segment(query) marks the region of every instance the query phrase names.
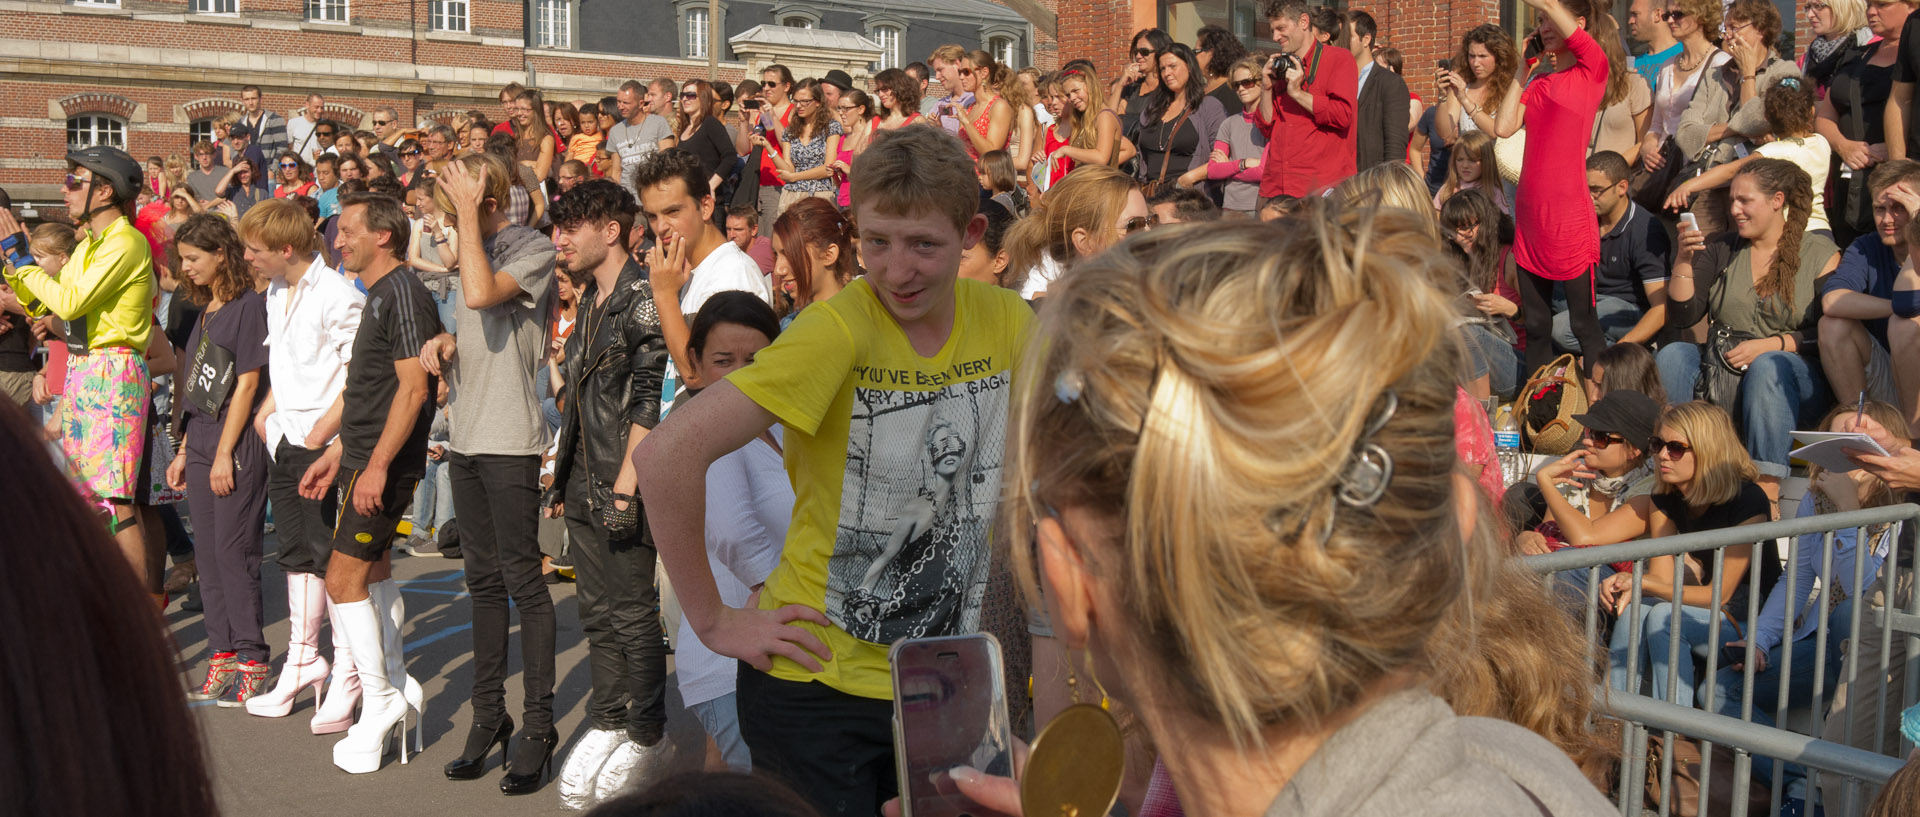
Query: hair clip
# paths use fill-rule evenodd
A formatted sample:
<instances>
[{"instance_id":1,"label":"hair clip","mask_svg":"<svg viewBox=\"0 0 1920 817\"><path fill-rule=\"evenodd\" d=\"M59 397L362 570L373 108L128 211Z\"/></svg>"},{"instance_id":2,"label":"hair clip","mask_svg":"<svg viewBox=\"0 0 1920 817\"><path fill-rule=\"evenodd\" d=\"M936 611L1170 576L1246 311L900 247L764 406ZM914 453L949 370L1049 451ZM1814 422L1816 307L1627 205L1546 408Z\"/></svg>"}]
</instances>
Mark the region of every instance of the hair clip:
<instances>
[{"instance_id":1,"label":"hair clip","mask_svg":"<svg viewBox=\"0 0 1920 817\"><path fill-rule=\"evenodd\" d=\"M1077 401L1081 395L1085 385L1084 378L1079 372L1072 370L1063 370L1056 378L1054 385L1054 392L1057 399L1063 403L1072 403Z\"/></svg>"},{"instance_id":2,"label":"hair clip","mask_svg":"<svg viewBox=\"0 0 1920 817\"><path fill-rule=\"evenodd\" d=\"M1792 89L1798 89L1802 86L1798 77L1788 76L1780 79L1777 83L1780 86Z\"/></svg>"},{"instance_id":3,"label":"hair clip","mask_svg":"<svg viewBox=\"0 0 1920 817\"><path fill-rule=\"evenodd\" d=\"M1397 394L1390 389L1381 395L1384 403L1368 425L1339 477L1336 495L1342 504L1356 508L1371 507L1383 497L1393 476L1394 466L1392 456L1372 439L1387 423L1397 410Z\"/></svg>"}]
</instances>

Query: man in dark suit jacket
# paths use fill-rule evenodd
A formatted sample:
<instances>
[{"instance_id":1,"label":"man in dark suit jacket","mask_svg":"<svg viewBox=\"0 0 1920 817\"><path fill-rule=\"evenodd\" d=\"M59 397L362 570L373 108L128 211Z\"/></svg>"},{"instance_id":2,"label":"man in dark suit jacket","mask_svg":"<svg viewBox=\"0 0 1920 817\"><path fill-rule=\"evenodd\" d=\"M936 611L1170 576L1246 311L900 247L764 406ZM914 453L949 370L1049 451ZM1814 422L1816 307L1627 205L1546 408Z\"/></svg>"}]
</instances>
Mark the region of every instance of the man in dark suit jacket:
<instances>
[{"instance_id":1,"label":"man in dark suit jacket","mask_svg":"<svg viewBox=\"0 0 1920 817\"><path fill-rule=\"evenodd\" d=\"M1398 74L1376 63L1374 57L1377 41L1376 23L1368 12L1354 11L1349 14L1349 47L1354 55L1359 75L1359 93L1356 106L1356 169L1361 170L1389 161L1405 161L1409 135L1408 128L1410 92L1403 78Z\"/></svg>"}]
</instances>

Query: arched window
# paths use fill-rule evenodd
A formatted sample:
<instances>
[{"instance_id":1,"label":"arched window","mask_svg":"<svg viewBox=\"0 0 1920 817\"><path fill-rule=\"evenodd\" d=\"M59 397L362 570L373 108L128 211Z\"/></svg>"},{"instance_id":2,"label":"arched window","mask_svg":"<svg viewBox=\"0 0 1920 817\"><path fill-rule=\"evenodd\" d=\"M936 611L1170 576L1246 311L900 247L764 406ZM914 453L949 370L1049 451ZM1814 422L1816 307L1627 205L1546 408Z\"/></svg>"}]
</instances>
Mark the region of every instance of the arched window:
<instances>
[{"instance_id":1,"label":"arched window","mask_svg":"<svg viewBox=\"0 0 1920 817\"><path fill-rule=\"evenodd\" d=\"M1000 65L1011 67L1018 67L1018 63L1015 61L1017 42L1013 37L993 37L988 44L988 51Z\"/></svg>"},{"instance_id":2,"label":"arched window","mask_svg":"<svg viewBox=\"0 0 1920 817\"><path fill-rule=\"evenodd\" d=\"M107 146L126 149L126 125L122 120L105 114L89 113L70 117L66 122L68 144L70 148L98 146Z\"/></svg>"},{"instance_id":3,"label":"arched window","mask_svg":"<svg viewBox=\"0 0 1920 817\"><path fill-rule=\"evenodd\" d=\"M790 16L783 19L781 25L787 27L810 29L814 28L814 21L806 17L798 16Z\"/></svg>"},{"instance_id":4,"label":"arched window","mask_svg":"<svg viewBox=\"0 0 1920 817\"><path fill-rule=\"evenodd\" d=\"M900 67L900 47L902 32L900 28L893 25L877 25L872 30L872 40L882 48L879 59L874 63L874 71Z\"/></svg>"}]
</instances>

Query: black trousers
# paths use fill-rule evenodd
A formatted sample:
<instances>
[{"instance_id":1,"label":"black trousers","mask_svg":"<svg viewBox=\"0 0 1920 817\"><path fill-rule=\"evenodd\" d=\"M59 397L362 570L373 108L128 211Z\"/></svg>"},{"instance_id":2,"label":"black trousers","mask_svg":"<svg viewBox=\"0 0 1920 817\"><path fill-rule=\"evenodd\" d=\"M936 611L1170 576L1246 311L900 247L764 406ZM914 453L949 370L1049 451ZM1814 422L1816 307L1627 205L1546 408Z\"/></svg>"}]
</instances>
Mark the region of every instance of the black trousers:
<instances>
[{"instance_id":1,"label":"black trousers","mask_svg":"<svg viewBox=\"0 0 1920 817\"><path fill-rule=\"evenodd\" d=\"M878 814L882 803L899 795L892 724L893 709L890 700L864 698L846 693L818 682L798 682L775 678L741 661L737 671L736 702L742 735L747 743L756 769L786 782L824 814L863 817Z\"/></svg>"},{"instance_id":2,"label":"black trousers","mask_svg":"<svg viewBox=\"0 0 1920 817\"><path fill-rule=\"evenodd\" d=\"M1522 269L1516 283L1522 298L1521 309L1527 336L1524 377L1530 378L1539 368L1551 362L1555 356L1552 334L1553 313L1552 298L1555 284L1564 284L1572 329L1584 353L1583 359L1589 361L1609 346L1601 327L1596 310L1593 272L1590 267L1587 272L1576 278L1562 282L1548 279Z\"/></svg>"},{"instance_id":3,"label":"black trousers","mask_svg":"<svg viewBox=\"0 0 1920 817\"><path fill-rule=\"evenodd\" d=\"M298 493L300 481L311 465L322 457L324 450L310 450L282 438L276 448L273 462L268 466L267 495L274 508L279 549L277 560L284 572L310 574L324 577L326 567L331 557L331 540L338 509L337 492L330 486L322 500L307 500Z\"/></svg>"},{"instance_id":4,"label":"black trousers","mask_svg":"<svg viewBox=\"0 0 1920 817\"><path fill-rule=\"evenodd\" d=\"M265 640L260 571L263 550L267 461L264 445L250 428L242 433L234 452L233 490L225 497L215 495L209 478L213 455L190 448L187 453L186 478L189 509L196 526L195 549L209 650L213 652L235 652L243 659L267 664L269 653Z\"/></svg>"},{"instance_id":5,"label":"black trousers","mask_svg":"<svg viewBox=\"0 0 1920 817\"><path fill-rule=\"evenodd\" d=\"M523 669L523 727L530 735L552 732L556 667L556 631L554 605L542 575L537 536L539 508L539 456L469 455L450 453L448 461L455 515L460 520L466 586L471 597L474 670L472 698L476 725L498 725L506 717L505 680L509 672L509 598L519 611Z\"/></svg>"},{"instance_id":6,"label":"black trousers","mask_svg":"<svg viewBox=\"0 0 1920 817\"><path fill-rule=\"evenodd\" d=\"M643 746L655 745L664 735L665 723L666 650L655 582L656 548L643 516L638 533L625 539L609 540L590 508L590 477L580 456L567 482L564 498L570 552L577 576L576 591L582 627L588 641L592 687L587 712L596 729L625 729L631 739Z\"/></svg>"}]
</instances>

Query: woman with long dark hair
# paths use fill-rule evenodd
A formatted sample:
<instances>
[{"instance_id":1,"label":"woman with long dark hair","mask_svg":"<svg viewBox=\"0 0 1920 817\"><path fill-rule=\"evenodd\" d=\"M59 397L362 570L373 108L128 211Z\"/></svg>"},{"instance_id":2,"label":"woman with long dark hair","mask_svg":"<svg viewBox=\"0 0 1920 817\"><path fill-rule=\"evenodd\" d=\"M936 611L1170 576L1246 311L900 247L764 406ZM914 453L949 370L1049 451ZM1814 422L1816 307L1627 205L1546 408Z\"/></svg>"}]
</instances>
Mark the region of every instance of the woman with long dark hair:
<instances>
[{"instance_id":1,"label":"woman with long dark hair","mask_svg":"<svg viewBox=\"0 0 1920 817\"><path fill-rule=\"evenodd\" d=\"M1135 143L1141 156L1136 176L1154 193L1174 185L1191 186L1205 179L1207 162L1220 124L1227 116L1220 102L1206 94L1204 78L1192 49L1176 42L1157 58L1160 86L1149 98L1146 108L1135 121Z\"/></svg>"},{"instance_id":2,"label":"woman with long dark hair","mask_svg":"<svg viewBox=\"0 0 1920 817\"><path fill-rule=\"evenodd\" d=\"M718 191L721 183L729 174L738 155L723 123L713 115L715 100L712 85L705 80L695 79L683 84L676 106L675 124L679 147L694 154L709 177L709 190Z\"/></svg>"},{"instance_id":3,"label":"woman with long dark hair","mask_svg":"<svg viewBox=\"0 0 1920 817\"><path fill-rule=\"evenodd\" d=\"M1243 113L1244 105L1230 83L1232 68L1249 54L1238 36L1220 26L1206 26L1197 31L1194 50L1201 73L1205 77L1205 93L1220 102L1227 116Z\"/></svg>"},{"instance_id":4,"label":"woman with long dark hair","mask_svg":"<svg viewBox=\"0 0 1920 817\"><path fill-rule=\"evenodd\" d=\"M191 217L174 236L182 274L176 294L204 308L185 346L191 376L181 384L184 435L166 476L171 488L186 491L195 527L194 540L210 659L204 682L188 697L198 700L216 699L220 707L241 707L264 686L269 671L259 574L263 543L268 455L251 419L268 392L261 385L261 372L267 362L267 316L264 298L255 288L244 245L225 218L204 214Z\"/></svg>"},{"instance_id":5,"label":"woman with long dark hair","mask_svg":"<svg viewBox=\"0 0 1920 817\"><path fill-rule=\"evenodd\" d=\"M794 302L794 315L812 303L825 300L838 293L859 272L854 247L854 228L850 221L830 203L821 199L803 199L793 203L774 223L772 244L775 254L774 281Z\"/></svg>"}]
</instances>

